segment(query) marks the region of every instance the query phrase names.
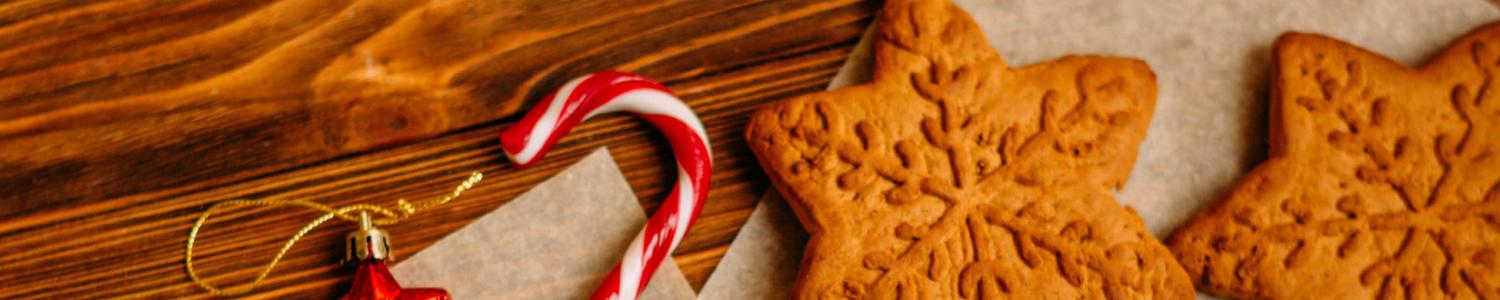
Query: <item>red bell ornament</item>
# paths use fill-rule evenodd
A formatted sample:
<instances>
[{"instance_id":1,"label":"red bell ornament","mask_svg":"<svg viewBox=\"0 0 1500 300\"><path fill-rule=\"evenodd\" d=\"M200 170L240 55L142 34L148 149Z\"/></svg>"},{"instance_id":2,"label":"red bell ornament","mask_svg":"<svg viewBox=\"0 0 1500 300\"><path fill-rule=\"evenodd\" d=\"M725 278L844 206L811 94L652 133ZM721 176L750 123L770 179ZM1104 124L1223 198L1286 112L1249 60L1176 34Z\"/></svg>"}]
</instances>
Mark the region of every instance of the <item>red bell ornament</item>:
<instances>
[{"instance_id":1,"label":"red bell ornament","mask_svg":"<svg viewBox=\"0 0 1500 300\"><path fill-rule=\"evenodd\" d=\"M447 300L452 299L445 290L437 288L402 288L390 273L386 262L391 259L389 240L389 235L384 231L374 227L367 213L361 212L361 230L349 233L347 240L346 260L355 263L357 270L349 291L342 299L347 300Z\"/></svg>"}]
</instances>

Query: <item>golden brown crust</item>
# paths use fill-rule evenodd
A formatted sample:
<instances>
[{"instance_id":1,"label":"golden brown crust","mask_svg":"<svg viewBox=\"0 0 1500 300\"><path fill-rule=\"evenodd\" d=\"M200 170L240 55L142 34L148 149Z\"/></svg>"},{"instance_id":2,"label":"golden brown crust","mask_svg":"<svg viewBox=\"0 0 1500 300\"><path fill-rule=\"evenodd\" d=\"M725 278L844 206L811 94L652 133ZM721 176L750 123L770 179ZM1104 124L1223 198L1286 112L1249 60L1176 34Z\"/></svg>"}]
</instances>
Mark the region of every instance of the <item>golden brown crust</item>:
<instances>
[{"instance_id":1,"label":"golden brown crust","mask_svg":"<svg viewBox=\"0 0 1500 300\"><path fill-rule=\"evenodd\" d=\"M1495 75L1500 69L1500 25L1489 25L1461 39L1423 68L1415 70L1351 45L1319 35L1288 33L1277 40L1275 50L1276 69L1273 73L1270 158L1244 178L1220 205L1200 214L1173 235L1171 249L1201 287L1219 295L1240 298L1297 299L1500 298L1500 96Z\"/></svg>"},{"instance_id":2,"label":"golden brown crust","mask_svg":"<svg viewBox=\"0 0 1500 300\"><path fill-rule=\"evenodd\" d=\"M1155 103L1155 76L1144 62L1120 58L1072 56L1020 69L1008 68L967 15L946 1L889 1L881 17L876 52L875 83L796 98L757 110L747 131L748 144L811 235L798 285L799 298L992 298L996 296L1031 298L1191 298L1193 291L1186 275L1164 246L1149 234L1136 213L1115 203L1109 192L1127 179Z\"/></svg>"}]
</instances>

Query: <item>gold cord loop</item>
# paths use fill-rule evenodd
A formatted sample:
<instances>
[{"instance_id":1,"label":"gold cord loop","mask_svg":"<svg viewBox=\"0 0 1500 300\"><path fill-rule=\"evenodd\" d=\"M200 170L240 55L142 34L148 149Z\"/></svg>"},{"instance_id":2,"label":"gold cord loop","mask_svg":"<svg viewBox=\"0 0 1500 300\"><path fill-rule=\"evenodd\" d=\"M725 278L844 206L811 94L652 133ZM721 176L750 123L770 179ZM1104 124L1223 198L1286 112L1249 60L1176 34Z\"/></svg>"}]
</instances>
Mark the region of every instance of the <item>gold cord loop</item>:
<instances>
[{"instance_id":1,"label":"gold cord loop","mask_svg":"<svg viewBox=\"0 0 1500 300\"><path fill-rule=\"evenodd\" d=\"M271 199L267 200L251 200L239 199L223 201L215 204L203 212L197 219L189 234L186 244L185 263L187 271L195 284L216 296L234 296L248 293L263 281L297 241L319 225L335 218L361 224L361 214L382 216L378 219L366 219L365 221L382 226L395 224L405 220L419 212L448 202L456 198L479 182L484 176L478 171L472 173L449 194L431 200L415 203L400 199L395 210L371 204L354 204L335 208L312 201ZM284 243L279 251L259 274L252 283L237 289L220 289L210 285L198 276L193 266L193 250L197 236L204 223L216 210L237 206L284 206L301 207L324 212L324 214L310 222Z\"/></svg>"}]
</instances>

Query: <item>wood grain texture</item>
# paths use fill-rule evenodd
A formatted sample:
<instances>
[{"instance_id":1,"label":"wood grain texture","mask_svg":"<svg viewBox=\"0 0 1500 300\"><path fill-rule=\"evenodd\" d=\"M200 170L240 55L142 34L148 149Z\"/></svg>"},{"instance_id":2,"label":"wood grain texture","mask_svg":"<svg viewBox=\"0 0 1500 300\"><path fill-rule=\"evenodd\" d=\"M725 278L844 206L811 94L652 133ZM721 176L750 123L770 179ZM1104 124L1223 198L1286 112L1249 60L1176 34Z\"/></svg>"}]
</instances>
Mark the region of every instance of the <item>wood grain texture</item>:
<instances>
[{"instance_id":1,"label":"wood grain texture","mask_svg":"<svg viewBox=\"0 0 1500 300\"><path fill-rule=\"evenodd\" d=\"M0 298L195 298L208 296L190 283L181 265L182 247L193 218L211 203L233 198L305 198L337 205L369 201L392 206L396 199L438 196L473 169L488 173L485 182L459 200L391 228L398 254L416 252L516 196L598 147L608 146L648 211L654 211L673 180L667 144L641 121L624 116L608 116L582 124L544 162L519 172L504 160L494 136L540 95L574 76L605 68L637 72L663 81L701 114L716 150L715 182L702 216L676 252L676 259L696 288L701 286L768 185L741 137L750 110L760 104L823 89L880 4L858 1L609 1L557 3L538 1L89 1L44 0L0 2L0 170L0 287ZM315 214L276 209L246 209L215 217L200 241L199 266L210 282L221 285L247 283L284 239ZM315 230L302 240L254 296L269 298L328 298L342 292L350 271L337 264L348 223Z\"/></svg>"}]
</instances>

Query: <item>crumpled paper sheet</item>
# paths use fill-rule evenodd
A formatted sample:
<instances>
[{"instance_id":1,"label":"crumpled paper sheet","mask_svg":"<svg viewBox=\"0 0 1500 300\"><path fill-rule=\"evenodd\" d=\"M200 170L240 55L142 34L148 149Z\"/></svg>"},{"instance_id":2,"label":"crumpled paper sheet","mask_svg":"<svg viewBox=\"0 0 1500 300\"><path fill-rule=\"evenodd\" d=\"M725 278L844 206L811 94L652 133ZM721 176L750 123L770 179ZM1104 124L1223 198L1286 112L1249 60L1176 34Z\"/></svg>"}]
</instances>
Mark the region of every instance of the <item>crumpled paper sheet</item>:
<instances>
[{"instance_id":1,"label":"crumpled paper sheet","mask_svg":"<svg viewBox=\"0 0 1500 300\"><path fill-rule=\"evenodd\" d=\"M1116 195L1119 202L1137 208L1154 236L1163 239L1195 213L1216 203L1238 179L1265 158L1271 44L1277 36L1286 31L1316 32L1340 39L1415 67L1464 33L1500 18L1500 10L1484 0L1321 0L1317 1L1113 0L954 0L971 14L1009 65L1019 67L1074 54L1113 55L1146 60L1158 76L1159 95L1153 119L1129 182ZM725 272L766 266L797 265L801 252L792 254L737 250L805 243L794 233L765 233L760 230L800 230L800 226L757 226L766 222L788 222L777 218L791 214L780 197L767 197L751 216L704 289L705 297L714 283L769 281L777 285L754 285L772 291L785 291L794 287L782 273ZM868 82L871 59L863 44L835 78L834 87ZM777 292L739 292L736 299L782 299ZM785 237L781 240L745 239L751 236ZM1201 293L1198 298L1213 298Z\"/></svg>"},{"instance_id":2,"label":"crumpled paper sheet","mask_svg":"<svg viewBox=\"0 0 1500 300\"><path fill-rule=\"evenodd\" d=\"M607 151L601 148L538 186L396 265L391 271L404 286L444 287L457 299L585 299L618 261L624 250L645 224L646 216L624 177ZM669 258L663 262L642 294L640 299L691 299L696 296L674 261Z\"/></svg>"}]
</instances>

